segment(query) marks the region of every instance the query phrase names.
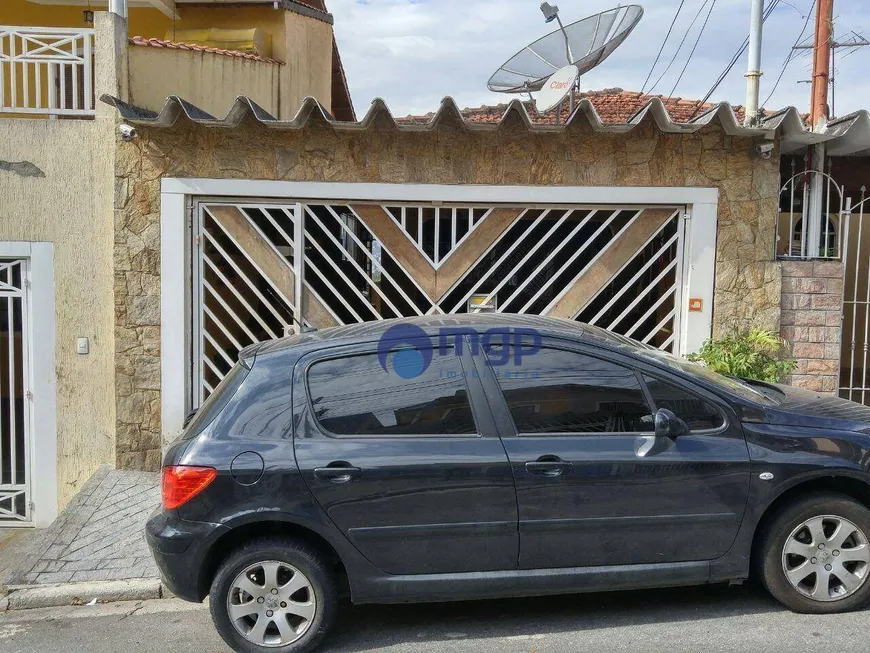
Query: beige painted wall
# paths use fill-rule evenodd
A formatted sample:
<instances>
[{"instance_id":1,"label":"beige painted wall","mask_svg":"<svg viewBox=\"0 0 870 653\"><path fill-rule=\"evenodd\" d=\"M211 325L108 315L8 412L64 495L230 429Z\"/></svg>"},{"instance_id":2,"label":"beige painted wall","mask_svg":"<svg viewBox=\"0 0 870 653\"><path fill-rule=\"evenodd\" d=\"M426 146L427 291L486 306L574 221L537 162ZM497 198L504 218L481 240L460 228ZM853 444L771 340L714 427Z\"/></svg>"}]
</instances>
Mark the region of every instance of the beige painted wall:
<instances>
[{"instance_id":1,"label":"beige painted wall","mask_svg":"<svg viewBox=\"0 0 870 653\"><path fill-rule=\"evenodd\" d=\"M285 11L285 36L284 59L287 65L281 69L281 119L292 119L307 96L314 97L327 108L332 107L332 63L333 29L328 23L290 11Z\"/></svg>"},{"instance_id":2,"label":"beige painted wall","mask_svg":"<svg viewBox=\"0 0 870 653\"><path fill-rule=\"evenodd\" d=\"M113 108L99 102L95 120L0 119L0 165L0 178L0 241L40 241L53 243L56 323L58 505L61 509L100 465L115 462L114 277L112 270L114 251L113 223L114 211L116 120ZM126 92L126 30L123 20L107 12L97 12L95 28L95 91L124 96ZM90 354L79 356L75 345L78 337L90 339Z\"/></svg>"},{"instance_id":3,"label":"beige painted wall","mask_svg":"<svg viewBox=\"0 0 870 653\"><path fill-rule=\"evenodd\" d=\"M138 106L158 111L163 107L168 95L177 95L215 116L222 118L227 114L237 96L244 95L249 97L271 114L277 116L279 112L279 71L286 66L242 58L209 53L131 45L129 51L130 81L130 102Z\"/></svg>"},{"instance_id":4,"label":"beige painted wall","mask_svg":"<svg viewBox=\"0 0 870 653\"><path fill-rule=\"evenodd\" d=\"M53 241L56 306L56 346L59 507L63 507L100 464L114 463L114 353L113 316L112 155L114 122L15 119L0 121L0 164L28 162L34 166L26 174L20 168L4 171L0 168L0 241ZM76 338L87 337L90 341L90 355L76 354Z\"/></svg>"}]
</instances>

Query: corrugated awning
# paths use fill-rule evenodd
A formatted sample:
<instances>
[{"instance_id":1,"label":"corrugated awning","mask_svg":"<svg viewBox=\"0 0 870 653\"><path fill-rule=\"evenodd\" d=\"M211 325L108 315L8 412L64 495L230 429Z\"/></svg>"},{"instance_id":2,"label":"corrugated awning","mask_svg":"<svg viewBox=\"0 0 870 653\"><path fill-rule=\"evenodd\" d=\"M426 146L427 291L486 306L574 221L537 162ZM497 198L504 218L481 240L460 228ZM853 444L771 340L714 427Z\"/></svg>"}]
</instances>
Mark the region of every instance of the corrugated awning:
<instances>
[{"instance_id":1,"label":"corrugated awning","mask_svg":"<svg viewBox=\"0 0 870 653\"><path fill-rule=\"evenodd\" d=\"M278 120L246 96L239 96L224 118L218 118L176 96L169 96L159 112L137 107L111 96L102 96L102 101L115 107L123 119L134 124L167 128L182 119L207 127L236 128L246 117L252 117L269 128L292 130L304 129L314 123L324 124L338 131L356 131L368 129L376 125L404 132L428 132L447 125L470 131L496 131L509 122L520 121L531 133L556 133L566 130L582 114L597 133L627 133L636 128L644 119L651 118L662 133L675 134L692 134L711 124L718 124L728 136L780 139L782 152L791 153L820 142L828 143L830 156L864 155L870 153L870 114L864 110L830 122L823 133L807 131L797 109L792 107L765 117L758 127L746 128L739 122L731 105L725 102L716 105L687 122L674 122L660 99L653 98L625 123L604 123L590 100L581 100L567 123L560 125L535 123L521 101L515 100L508 104L500 122L477 122L465 119L455 101L450 96L443 99L437 112L425 123L396 121L383 99L376 98L363 119L357 122L337 121L315 98L307 97L292 120Z\"/></svg>"}]
</instances>

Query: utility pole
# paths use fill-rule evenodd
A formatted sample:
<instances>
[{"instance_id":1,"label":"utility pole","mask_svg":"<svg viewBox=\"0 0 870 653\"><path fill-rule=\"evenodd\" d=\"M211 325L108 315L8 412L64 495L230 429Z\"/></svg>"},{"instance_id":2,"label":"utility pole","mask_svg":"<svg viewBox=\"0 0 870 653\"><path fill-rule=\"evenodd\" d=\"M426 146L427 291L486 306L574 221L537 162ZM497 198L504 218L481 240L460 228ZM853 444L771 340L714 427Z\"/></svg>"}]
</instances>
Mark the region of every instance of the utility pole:
<instances>
[{"instance_id":1,"label":"utility pole","mask_svg":"<svg viewBox=\"0 0 870 653\"><path fill-rule=\"evenodd\" d=\"M763 28L763 14L764 0L752 0L750 16L750 28L748 58L748 69L746 74L747 82L747 90L744 125L748 127L753 126L758 122L761 67L761 51Z\"/></svg>"},{"instance_id":2,"label":"utility pole","mask_svg":"<svg viewBox=\"0 0 870 653\"><path fill-rule=\"evenodd\" d=\"M830 78L830 66L832 46L833 16L833 0L818 0L813 49L814 53L810 118L810 130L823 133L829 116L828 105L828 90ZM810 153L810 190L806 219L804 219L804 240L806 247L804 255L812 258L819 257L823 224L827 219L823 198L826 149L823 142L812 146Z\"/></svg>"},{"instance_id":3,"label":"utility pole","mask_svg":"<svg viewBox=\"0 0 870 653\"><path fill-rule=\"evenodd\" d=\"M823 130L828 117L828 89L830 78L830 66L832 46L833 18L833 0L818 0L817 7L814 43L813 48L814 52L810 122L810 128L815 131Z\"/></svg>"}]
</instances>

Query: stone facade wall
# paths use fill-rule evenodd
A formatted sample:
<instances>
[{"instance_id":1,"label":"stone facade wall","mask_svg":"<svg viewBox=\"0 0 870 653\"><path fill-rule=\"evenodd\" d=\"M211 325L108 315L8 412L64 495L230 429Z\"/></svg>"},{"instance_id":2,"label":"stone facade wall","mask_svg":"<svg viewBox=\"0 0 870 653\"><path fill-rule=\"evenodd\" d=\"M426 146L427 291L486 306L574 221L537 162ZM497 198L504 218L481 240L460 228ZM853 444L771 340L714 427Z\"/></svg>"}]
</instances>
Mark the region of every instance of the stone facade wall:
<instances>
[{"instance_id":1,"label":"stone facade wall","mask_svg":"<svg viewBox=\"0 0 870 653\"><path fill-rule=\"evenodd\" d=\"M714 320L715 334L734 326L760 326L778 331L781 287L779 265L771 260L774 244L774 220L779 188L778 153L766 160L753 156L753 140L727 136L717 124L690 135L661 134L650 118L628 134L596 133L585 120L576 120L563 132L531 133L516 114L495 131L470 131L450 119L431 132L400 132L389 119L376 119L366 130L337 132L320 120L300 130L274 131L249 118L235 129L211 129L181 121L170 129L140 128L140 136L131 143L120 143L116 171L115 286L118 464L126 468L157 469L161 442L159 388L159 332L160 178L185 177L353 182L608 186L719 187L720 192Z\"/></svg>"},{"instance_id":2,"label":"stone facade wall","mask_svg":"<svg viewBox=\"0 0 870 653\"><path fill-rule=\"evenodd\" d=\"M841 331L843 288L843 264L838 261L783 261L782 266L782 295L781 336L791 343L793 357L797 360L798 367L787 383L818 392L832 393L837 391L841 352Z\"/></svg>"}]
</instances>

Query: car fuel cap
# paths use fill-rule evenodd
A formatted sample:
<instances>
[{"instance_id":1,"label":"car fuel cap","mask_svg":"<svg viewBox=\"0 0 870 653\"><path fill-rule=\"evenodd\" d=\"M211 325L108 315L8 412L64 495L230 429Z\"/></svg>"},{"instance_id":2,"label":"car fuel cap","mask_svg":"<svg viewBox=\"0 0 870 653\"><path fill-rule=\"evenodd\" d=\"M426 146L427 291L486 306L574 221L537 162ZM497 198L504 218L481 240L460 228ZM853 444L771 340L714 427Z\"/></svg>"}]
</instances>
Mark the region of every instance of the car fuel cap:
<instances>
[{"instance_id":1,"label":"car fuel cap","mask_svg":"<svg viewBox=\"0 0 870 653\"><path fill-rule=\"evenodd\" d=\"M231 463L231 473L234 480L241 485L252 485L258 482L263 475L264 467L264 459L256 452L247 451L236 456Z\"/></svg>"}]
</instances>

